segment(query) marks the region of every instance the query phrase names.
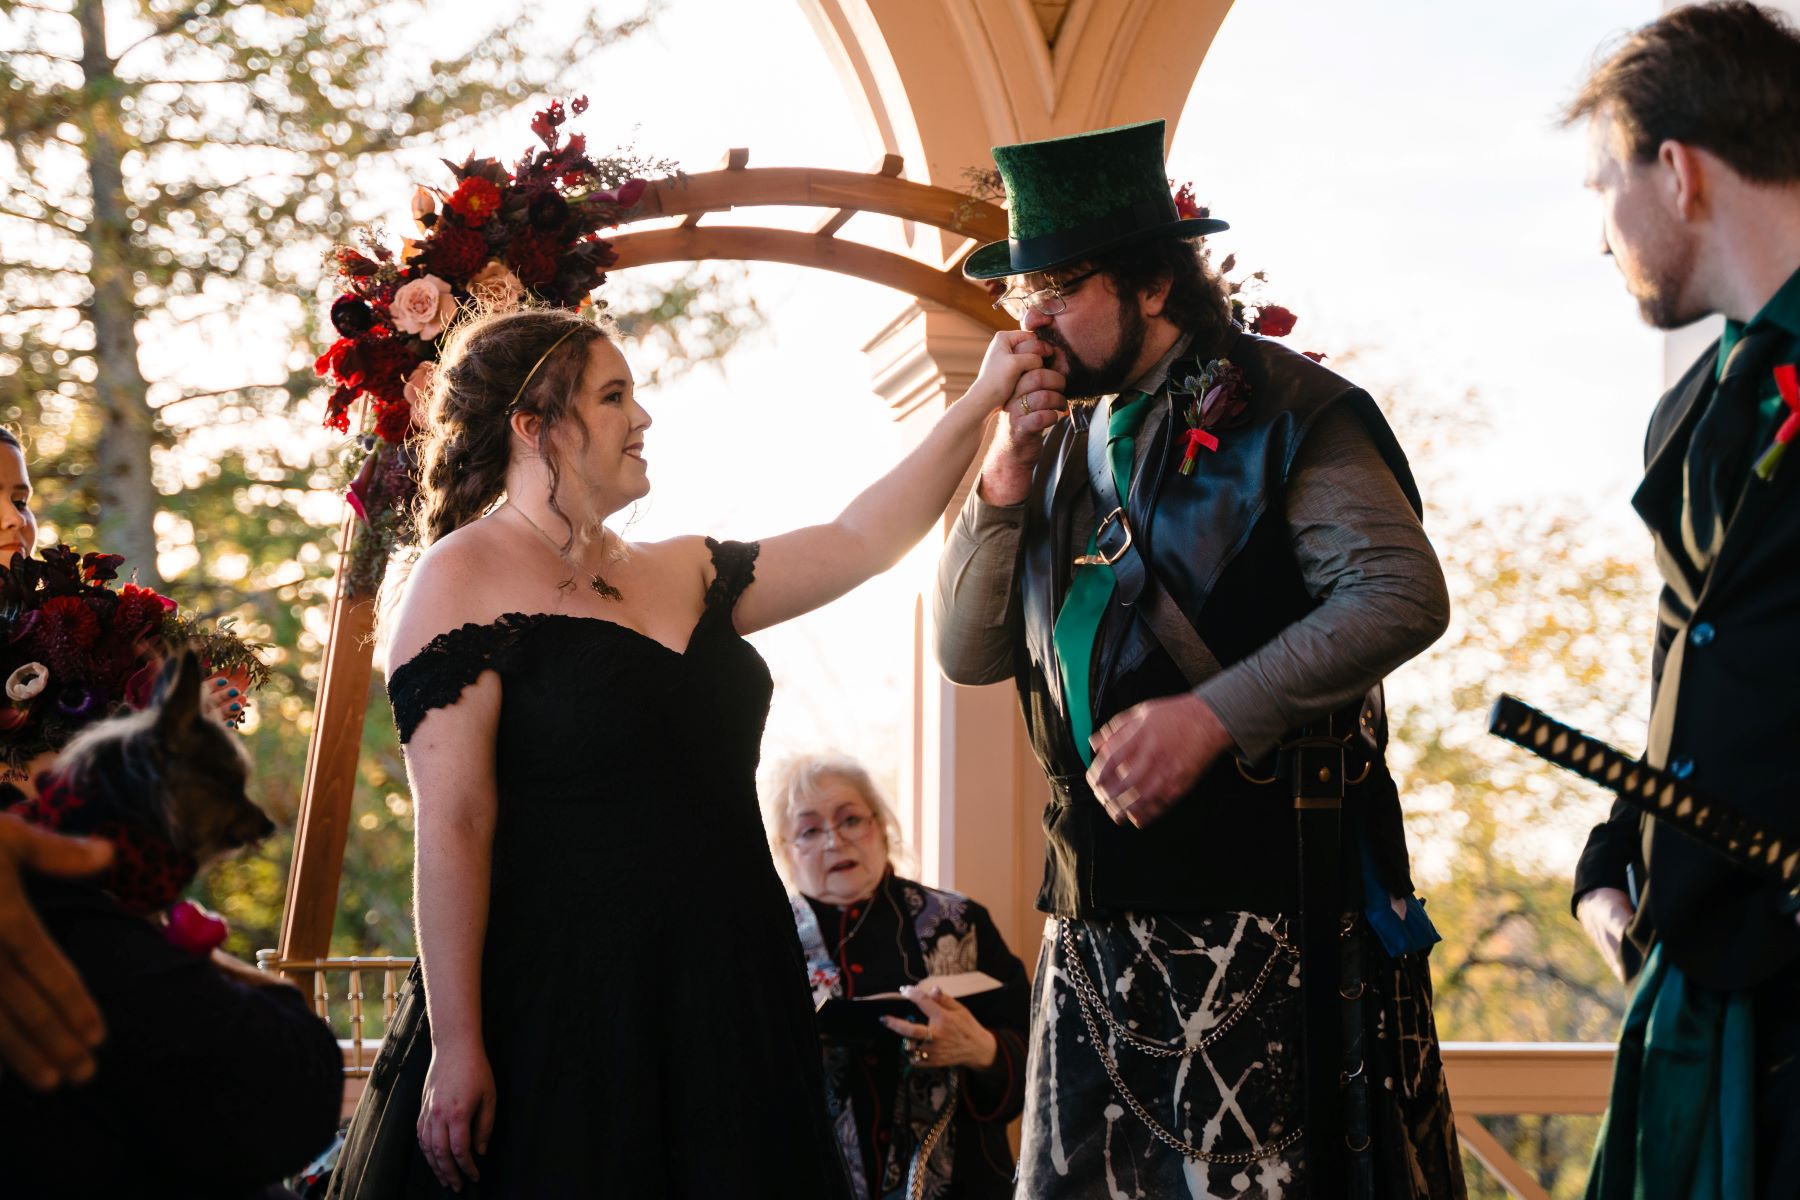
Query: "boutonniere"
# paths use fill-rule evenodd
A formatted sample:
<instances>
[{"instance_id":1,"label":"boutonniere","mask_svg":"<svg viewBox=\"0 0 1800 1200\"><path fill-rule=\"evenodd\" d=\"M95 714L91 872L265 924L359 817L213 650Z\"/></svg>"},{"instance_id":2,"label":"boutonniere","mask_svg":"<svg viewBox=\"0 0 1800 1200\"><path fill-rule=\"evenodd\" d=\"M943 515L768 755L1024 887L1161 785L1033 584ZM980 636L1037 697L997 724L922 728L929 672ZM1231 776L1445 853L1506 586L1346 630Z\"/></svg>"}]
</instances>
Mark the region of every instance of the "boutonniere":
<instances>
[{"instance_id":1,"label":"boutonniere","mask_svg":"<svg viewBox=\"0 0 1800 1200\"><path fill-rule=\"evenodd\" d=\"M1800 373L1795 364L1783 364L1774 368L1774 375L1781 398L1790 411L1777 431L1773 442L1758 461L1754 469L1757 478L1767 482L1772 479L1790 443L1800 434Z\"/></svg>"},{"instance_id":2,"label":"boutonniere","mask_svg":"<svg viewBox=\"0 0 1800 1200\"><path fill-rule=\"evenodd\" d=\"M1171 379L1170 392L1179 402L1179 409L1188 426L1183 457L1179 470L1182 475L1192 475L1199 450L1217 451L1219 440L1213 429L1227 425L1248 407L1250 389L1242 369L1223 357L1206 363L1197 372Z\"/></svg>"}]
</instances>

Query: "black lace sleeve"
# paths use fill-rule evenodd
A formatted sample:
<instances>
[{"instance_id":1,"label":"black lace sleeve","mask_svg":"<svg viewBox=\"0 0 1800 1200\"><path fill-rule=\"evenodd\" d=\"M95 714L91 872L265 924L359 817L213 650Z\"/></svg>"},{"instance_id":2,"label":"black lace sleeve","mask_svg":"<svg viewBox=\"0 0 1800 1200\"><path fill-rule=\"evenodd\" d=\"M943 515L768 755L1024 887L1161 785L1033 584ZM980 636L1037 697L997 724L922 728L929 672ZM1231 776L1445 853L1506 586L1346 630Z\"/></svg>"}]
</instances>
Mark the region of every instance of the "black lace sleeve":
<instances>
[{"instance_id":1,"label":"black lace sleeve","mask_svg":"<svg viewBox=\"0 0 1800 1200\"><path fill-rule=\"evenodd\" d=\"M401 745L407 744L429 711L455 704L464 690L486 671L503 669L508 655L521 632L527 627L527 619L518 614L507 614L490 624L469 623L439 635L389 675L387 688Z\"/></svg>"},{"instance_id":2,"label":"black lace sleeve","mask_svg":"<svg viewBox=\"0 0 1800 1200\"><path fill-rule=\"evenodd\" d=\"M716 575L705 596L704 608L709 613L722 606L727 612L732 609L743 592L754 580L754 565L760 550L760 544L731 541L721 542L708 537L705 542L711 553Z\"/></svg>"}]
</instances>

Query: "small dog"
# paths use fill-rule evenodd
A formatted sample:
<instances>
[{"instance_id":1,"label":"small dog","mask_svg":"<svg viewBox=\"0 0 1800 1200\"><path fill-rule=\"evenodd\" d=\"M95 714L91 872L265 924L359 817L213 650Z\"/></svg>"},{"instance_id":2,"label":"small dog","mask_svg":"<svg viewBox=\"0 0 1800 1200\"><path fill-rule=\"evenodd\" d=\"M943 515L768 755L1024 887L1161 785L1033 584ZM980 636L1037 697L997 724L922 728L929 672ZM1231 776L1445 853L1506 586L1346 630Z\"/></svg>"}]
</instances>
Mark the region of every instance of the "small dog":
<instances>
[{"instance_id":1,"label":"small dog","mask_svg":"<svg viewBox=\"0 0 1800 1200\"><path fill-rule=\"evenodd\" d=\"M103 837L115 845L115 861L104 885L126 909L151 916L174 902L206 863L255 843L273 832L273 823L246 795L249 761L236 736L201 710L201 666L192 651L184 651L165 666L152 702L145 709L99 722L81 733L65 747L52 772L40 781L39 795L18 808L26 818L68 832Z\"/></svg>"}]
</instances>

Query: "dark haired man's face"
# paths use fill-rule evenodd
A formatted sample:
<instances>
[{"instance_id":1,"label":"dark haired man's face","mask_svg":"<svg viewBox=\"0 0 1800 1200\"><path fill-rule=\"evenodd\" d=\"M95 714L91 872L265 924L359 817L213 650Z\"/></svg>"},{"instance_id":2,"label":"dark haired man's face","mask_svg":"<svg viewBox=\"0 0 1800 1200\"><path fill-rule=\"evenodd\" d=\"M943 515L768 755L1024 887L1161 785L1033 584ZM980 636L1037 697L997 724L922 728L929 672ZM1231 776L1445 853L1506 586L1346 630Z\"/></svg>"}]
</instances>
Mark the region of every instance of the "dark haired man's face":
<instances>
[{"instance_id":1,"label":"dark haired man's face","mask_svg":"<svg viewBox=\"0 0 1800 1200\"><path fill-rule=\"evenodd\" d=\"M1590 121L1587 186L1601 197L1603 208L1603 248L1613 258L1645 321L1657 329L1675 329L1707 315L1707 308L1690 295L1697 252L1697 234L1679 217L1672 172L1662 161L1638 162L1612 118L1603 112Z\"/></svg>"},{"instance_id":2,"label":"dark haired man's face","mask_svg":"<svg viewBox=\"0 0 1800 1200\"><path fill-rule=\"evenodd\" d=\"M1034 308L1027 309L1020 326L1054 348L1049 366L1067 377L1066 394L1070 399L1090 399L1118 392L1129 380L1127 376L1141 354L1149 326L1135 297L1119 296L1110 277L1096 273L1064 293L1065 310L1049 317ZM1086 264L1044 276L1029 276L1026 287L1043 288L1058 279L1074 278L1088 270Z\"/></svg>"}]
</instances>

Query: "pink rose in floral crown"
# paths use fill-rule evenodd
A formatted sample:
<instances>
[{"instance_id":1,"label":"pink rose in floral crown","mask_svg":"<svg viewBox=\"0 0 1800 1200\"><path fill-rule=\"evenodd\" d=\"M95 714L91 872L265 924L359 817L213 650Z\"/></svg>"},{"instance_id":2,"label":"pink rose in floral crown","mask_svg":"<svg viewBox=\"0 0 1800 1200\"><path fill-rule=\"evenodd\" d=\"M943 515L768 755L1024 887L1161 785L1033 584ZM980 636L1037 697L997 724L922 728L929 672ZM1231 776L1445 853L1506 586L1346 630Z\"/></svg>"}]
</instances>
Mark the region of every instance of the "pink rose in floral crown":
<instances>
[{"instance_id":1,"label":"pink rose in floral crown","mask_svg":"<svg viewBox=\"0 0 1800 1200\"><path fill-rule=\"evenodd\" d=\"M455 315L455 304L449 283L434 275L426 275L402 285L396 292L390 306L390 313L395 327L402 332L415 334L427 340L435 339Z\"/></svg>"},{"instance_id":2,"label":"pink rose in floral crown","mask_svg":"<svg viewBox=\"0 0 1800 1200\"><path fill-rule=\"evenodd\" d=\"M524 295L524 287L516 275L504 264L497 260L490 260L483 268L471 277L468 286L469 293L491 311L506 311L517 307Z\"/></svg>"}]
</instances>

